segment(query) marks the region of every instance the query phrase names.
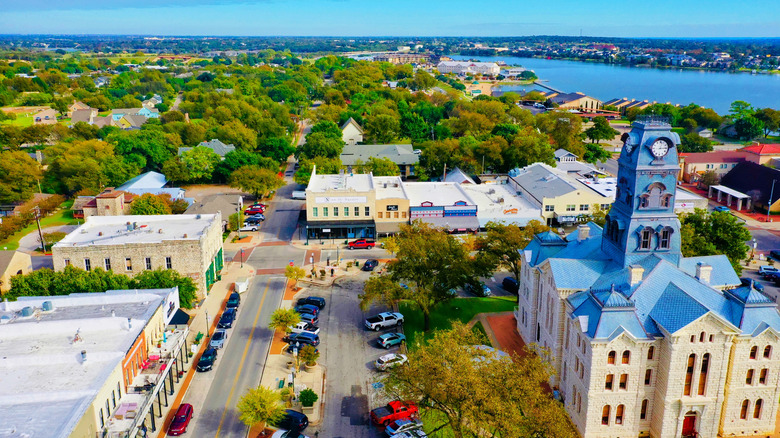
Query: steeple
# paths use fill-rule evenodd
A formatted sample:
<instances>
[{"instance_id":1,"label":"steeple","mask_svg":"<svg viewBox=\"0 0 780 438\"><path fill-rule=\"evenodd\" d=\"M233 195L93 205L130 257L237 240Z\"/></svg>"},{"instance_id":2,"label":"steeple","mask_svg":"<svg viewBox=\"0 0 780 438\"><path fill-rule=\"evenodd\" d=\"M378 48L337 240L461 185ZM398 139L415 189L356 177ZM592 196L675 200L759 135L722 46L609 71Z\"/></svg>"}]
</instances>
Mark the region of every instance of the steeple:
<instances>
[{"instance_id":1,"label":"steeple","mask_svg":"<svg viewBox=\"0 0 780 438\"><path fill-rule=\"evenodd\" d=\"M667 119L649 116L639 119L632 124L632 130L623 136L624 142L618 162L616 199L606 219L601 248L622 266L628 266L653 253L677 265L681 257L680 242L680 223L674 211L677 175L679 171L677 149L680 143L678 133L673 133Z\"/></svg>"}]
</instances>

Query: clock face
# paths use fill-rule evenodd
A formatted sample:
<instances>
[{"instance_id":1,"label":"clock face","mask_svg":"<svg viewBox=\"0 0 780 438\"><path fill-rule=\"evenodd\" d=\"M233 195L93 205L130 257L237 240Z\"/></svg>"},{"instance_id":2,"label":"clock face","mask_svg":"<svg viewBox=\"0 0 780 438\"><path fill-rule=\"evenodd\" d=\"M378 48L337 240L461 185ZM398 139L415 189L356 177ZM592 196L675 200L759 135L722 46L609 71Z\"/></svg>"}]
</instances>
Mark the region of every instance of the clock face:
<instances>
[{"instance_id":1,"label":"clock face","mask_svg":"<svg viewBox=\"0 0 780 438\"><path fill-rule=\"evenodd\" d=\"M668 142L664 139L658 139L652 144L650 148L652 153L656 158L660 158L664 156L669 152L670 146Z\"/></svg>"}]
</instances>

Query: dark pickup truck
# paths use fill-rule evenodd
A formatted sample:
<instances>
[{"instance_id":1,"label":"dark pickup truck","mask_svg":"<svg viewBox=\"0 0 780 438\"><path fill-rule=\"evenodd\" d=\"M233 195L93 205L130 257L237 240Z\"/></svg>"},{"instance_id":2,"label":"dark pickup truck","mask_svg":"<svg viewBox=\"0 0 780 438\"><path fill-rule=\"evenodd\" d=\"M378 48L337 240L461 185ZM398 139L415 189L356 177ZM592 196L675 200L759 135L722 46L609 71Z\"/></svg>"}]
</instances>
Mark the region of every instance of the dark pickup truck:
<instances>
[{"instance_id":1,"label":"dark pickup truck","mask_svg":"<svg viewBox=\"0 0 780 438\"><path fill-rule=\"evenodd\" d=\"M370 416L373 423L377 425L386 426L392 422L399 419L416 418L418 414L418 408L414 403L408 402L404 402L396 400L390 402L385 406L377 408L371 411Z\"/></svg>"}]
</instances>

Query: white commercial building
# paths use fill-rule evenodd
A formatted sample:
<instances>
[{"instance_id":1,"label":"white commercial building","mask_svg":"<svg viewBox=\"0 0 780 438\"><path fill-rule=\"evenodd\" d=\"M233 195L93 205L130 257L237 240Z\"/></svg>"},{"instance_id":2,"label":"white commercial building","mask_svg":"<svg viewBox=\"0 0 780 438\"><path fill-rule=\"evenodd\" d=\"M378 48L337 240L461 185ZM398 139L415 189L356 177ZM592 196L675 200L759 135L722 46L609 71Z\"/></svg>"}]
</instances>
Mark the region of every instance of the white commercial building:
<instances>
[{"instance_id":1,"label":"white commercial building","mask_svg":"<svg viewBox=\"0 0 780 438\"><path fill-rule=\"evenodd\" d=\"M493 62L482 62L460 61L442 61L437 66L438 71L442 74L453 73L460 75L473 74L496 76L500 73L500 68L498 64Z\"/></svg>"}]
</instances>

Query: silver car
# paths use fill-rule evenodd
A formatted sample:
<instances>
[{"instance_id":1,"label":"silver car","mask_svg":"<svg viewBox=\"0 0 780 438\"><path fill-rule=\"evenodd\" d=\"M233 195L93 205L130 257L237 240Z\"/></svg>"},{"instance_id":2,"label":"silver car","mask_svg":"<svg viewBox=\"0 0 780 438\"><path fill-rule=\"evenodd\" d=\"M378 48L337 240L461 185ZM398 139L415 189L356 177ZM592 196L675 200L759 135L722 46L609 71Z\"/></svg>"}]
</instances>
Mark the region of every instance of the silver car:
<instances>
[{"instance_id":1,"label":"silver car","mask_svg":"<svg viewBox=\"0 0 780 438\"><path fill-rule=\"evenodd\" d=\"M407 362L407 356L400 354L395 353L391 353L382 356L375 361L375 366L377 370L382 371L392 368L396 366L401 365Z\"/></svg>"},{"instance_id":2,"label":"silver car","mask_svg":"<svg viewBox=\"0 0 780 438\"><path fill-rule=\"evenodd\" d=\"M219 349L223 348L227 337L227 331L223 329L218 329L213 333L209 346L214 348Z\"/></svg>"}]
</instances>

